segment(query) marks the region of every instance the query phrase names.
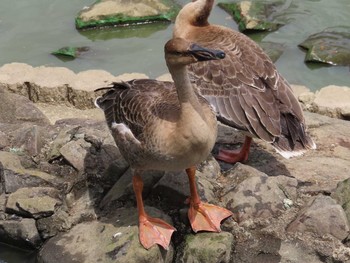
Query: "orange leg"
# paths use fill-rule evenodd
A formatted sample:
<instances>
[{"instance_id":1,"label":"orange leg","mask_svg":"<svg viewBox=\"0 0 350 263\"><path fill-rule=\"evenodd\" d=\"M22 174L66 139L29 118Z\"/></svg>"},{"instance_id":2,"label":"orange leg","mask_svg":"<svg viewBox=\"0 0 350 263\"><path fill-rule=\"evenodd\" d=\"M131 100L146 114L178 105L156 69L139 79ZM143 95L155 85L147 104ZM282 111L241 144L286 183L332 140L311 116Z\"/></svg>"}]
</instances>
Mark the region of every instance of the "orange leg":
<instances>
[{"instance_id":1,"label":"orange leg","mask_svg":"<svg viewBox=\"0 0 350 263\"><path fill-rule=\"evenodd\" d=\"M244 143L241 149L237 150L227 150L223 149L219 150L219 154L216 157L216 159L229 163L234 163L239 162L243 163L247 161L251 143L252 142L252 138L247 136L246 135Z\"/></svg>"},{"instance_id":2,"label":"orange leg","mask_svg":"<svg viewBox=\"0 0 350 263\"><path fill-rule=\"evenodd\" d=\"M172 234L176 229L172 226L162 220L157 218L153 218L147 215L144 209L143 200L142 198L143 182L141 177L136 171L133 177L133 186L136 197L138 211L139 221L139 238L142 245L147 249L151 248L153 245L158 244L164 248L164 249L168 249L170 242Z\"/></svg>"},{"instance_id":3,"label":"orange leg","mask_svg":"<svg viewBox=\"0 0 350 263\"><path fill-rule=\"evenodd\" d=\"M188 216L191 224L191 226L194 232L200 231L221 232L220 225L221 221L226 218L231 216L232 212L224 208L219 207L211 204L201 202L201 201L197 192L196 184L195 179L195 171L196 171L195 167L187 168L186 171L189 179L190 191L191 195L189 199L190 207L188 212Z\"/></svg>"}]
</instances>

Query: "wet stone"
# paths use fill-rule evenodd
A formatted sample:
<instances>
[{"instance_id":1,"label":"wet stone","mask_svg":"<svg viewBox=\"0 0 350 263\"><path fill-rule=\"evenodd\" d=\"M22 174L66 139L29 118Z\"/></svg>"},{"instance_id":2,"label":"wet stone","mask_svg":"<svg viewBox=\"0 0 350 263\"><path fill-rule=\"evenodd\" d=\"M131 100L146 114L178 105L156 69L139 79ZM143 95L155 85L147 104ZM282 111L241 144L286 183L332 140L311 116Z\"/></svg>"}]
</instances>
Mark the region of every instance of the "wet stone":
<instances>
[{"instance_id":1,"label":"wet stone","mask_svg":"<svg viewBox=\"0 0 350 263\"><path fill-rule=\"evenodd\" d=\"M303 42L299 46L307 50L307 53L305 57L305 62L316 62L328 64L332 65L349 66L350 64L350 26L340 26L338 27L331 27L310 36Z\"/></svg>"},{"instance_id":2,"label":"wet stone","mask_svg":"<svg viewBox=\"0 0 350 263\"><path fill-rule=\"evenodd\" d=\"M81 29L95 27L102 27L119 25L142 24L160 21L169 22L174 19L178 11L178 7L174 2L161 0L151 0L141 1L133 0L129 1L111 0L103 0L95 2L95 3L87 8L84 8L78 15L75 21L77 29Z\"/></svg>"},{"instance_id":3,"label":"wet stone","mask_svg":"<svg viewBox=\"0 0 350 263\"><path fill-rule=\"evenodd\" d=\"M274 21L274 17L282 14L274 14L276 6L283 5L285 1L275 1L271 2L263 1L240 1L232 3L219 3L218 5L230 14L231 14L234 20L238 23L239 29L241 32L250 30L269 31L273 31L277 29L285 23Z\"/></svg>"}]
</instances>

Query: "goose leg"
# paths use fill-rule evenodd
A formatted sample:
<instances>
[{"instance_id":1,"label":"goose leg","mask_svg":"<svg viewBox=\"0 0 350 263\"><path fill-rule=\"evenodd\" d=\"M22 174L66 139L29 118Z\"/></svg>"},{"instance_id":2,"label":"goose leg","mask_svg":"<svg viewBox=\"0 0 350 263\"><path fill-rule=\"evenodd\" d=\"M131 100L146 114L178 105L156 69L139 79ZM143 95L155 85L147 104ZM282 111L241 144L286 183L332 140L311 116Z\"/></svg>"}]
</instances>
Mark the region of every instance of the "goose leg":
<instances>
[{"instance_id":1,"label":"goose leg","mask_svg":"<svg viewBox=\"0 0 350 263\"><path fill-rule=\"evenodd\" d=\"M246 135L244 143L241 149L237 150L230 150L220 149L218 154L216 157L216 159L229 163L234 163L239 162L243 163L247 161L251 143L252 142L252 138L247 136Z\"/></svg>"},{"instance_id":2,"label":"goose leg","mask_svg":"<svg viewBox=\"0 0 350 263\"><path fill-rule=\"evenodd\" d=\"M195 167L192 167L185 170L187 174L189 179L190 191L191 195L189 199L190 209L189 207L188 215L191 226L194 232L200 231L221 232L220 225L221 221L226 218L231 216L232 212L224 208L219 207L211 204L201 202L201 201L197 192L196 184L195 179L195 171L196 171Z\"/></svg>"},{"instance_id":3,"label":"goose leg","mask_svg":"<svg viewBox=\"0 0 350 263\"><path fill-rule=\"evenodd\" d=\"M144 209L143 201L142 197L143 183L142 178L139 174L135 173L133 177L133 186L136 197L138 211L139 221L139 238L142 245L147 249L151 248L153 245L158 244L164 248L164 249L168 249L170 242L172 234L176 229L172 226L162 220L157 218L153 218L147 215Z\"/></svg>"}]
</instances>

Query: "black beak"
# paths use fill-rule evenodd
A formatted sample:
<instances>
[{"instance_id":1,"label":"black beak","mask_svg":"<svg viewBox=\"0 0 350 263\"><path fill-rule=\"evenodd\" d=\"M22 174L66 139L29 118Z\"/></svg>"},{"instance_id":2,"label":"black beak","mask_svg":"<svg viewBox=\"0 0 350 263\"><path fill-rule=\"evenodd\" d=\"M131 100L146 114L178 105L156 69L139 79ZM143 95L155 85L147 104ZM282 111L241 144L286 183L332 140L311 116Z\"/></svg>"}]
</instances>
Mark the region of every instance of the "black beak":
<instances>
[{"instance_id":1,"label":"black beak","mask_svg":"<svg viewBox=\"0 0 350 263\"><path fill-rule=\"evenodd\" d=\"M192 55L198 59L198 61L216 60L225 58L225 54L223 51L219 50L210 49L202 47L196 44L192 44L189 51Z\"/></svg>"}]
</instances>

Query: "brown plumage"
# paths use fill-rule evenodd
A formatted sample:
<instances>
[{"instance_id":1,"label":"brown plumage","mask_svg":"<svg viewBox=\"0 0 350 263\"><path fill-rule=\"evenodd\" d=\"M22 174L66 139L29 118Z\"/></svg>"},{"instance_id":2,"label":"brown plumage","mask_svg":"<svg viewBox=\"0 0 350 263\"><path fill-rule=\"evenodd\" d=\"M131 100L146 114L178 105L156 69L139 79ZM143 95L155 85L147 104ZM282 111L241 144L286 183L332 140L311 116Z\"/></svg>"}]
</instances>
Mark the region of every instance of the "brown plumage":
<instances>
[{"instance_id":1,"label":"brown plumage","mask_svg":"<svg viewBox=\"0 0 350 263\"><path fill-rule=\"evenodd\" d=\"M221 51L205 49L182 39L178 38L168 41L165 47L165 58L174 83L146 79L129 81L122 83L114 83L112 87L98 89L107 91L96 100L96 105L104 111L106 120L117 145L124 157L134 170L133 183L139 215L139 233L141 244L148 249L157 243L167 249L169 245L171 236L175 228L160 219L149 217L143 208L142 191L143 185L141 175L144 170L153 170L176 171L185 169L188 175L191 195L189 199L189 220L194 231L204 230L219 232L221 220L233 214L225 209L201 202L196 189L195 178L195 165L201 162L207 158L215 143L217 132L216 116L208 102L197 91L191 83L187 73L187 65L201 61L221 59L226 55Z\"/></svg>"},{"instance_id":2,"label":"brown plumage","mask_svg":"<svg viewBox=\"0 0 350 263\"><path fill-rule=\"evenodd\" d=\"M208 20L214 1L210 0L195 0L183 7L176 19L173 36L183 38L211 48L223 50L226 54L226 59L218 61L209 61L199 64L190 65L189 70L192 80L200 89L201 94L206 97L216 111L218 119L223 123L245 132L247 136L259 138L270 143L286 158L301 154L307 149L314 149L316 146L305 130L305 123L301 106L293 93L289 84L278 72L272 61L256 43L243 34L222 26L208 24Z\"/></svg>"}]
</instances>

